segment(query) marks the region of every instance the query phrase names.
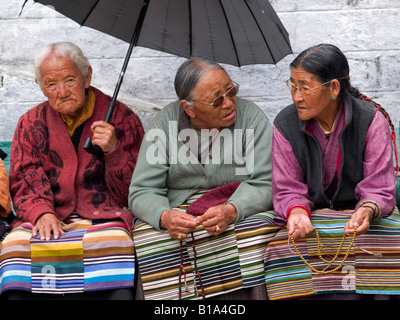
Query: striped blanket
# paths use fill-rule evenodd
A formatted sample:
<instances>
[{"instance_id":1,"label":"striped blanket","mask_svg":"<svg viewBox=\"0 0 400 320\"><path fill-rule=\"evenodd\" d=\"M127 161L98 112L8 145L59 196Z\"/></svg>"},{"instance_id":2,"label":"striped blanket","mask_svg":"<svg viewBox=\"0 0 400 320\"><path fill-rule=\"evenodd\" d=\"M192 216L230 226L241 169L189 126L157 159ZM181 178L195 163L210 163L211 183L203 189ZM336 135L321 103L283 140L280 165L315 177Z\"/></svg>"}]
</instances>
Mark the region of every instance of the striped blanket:
<instances>
[{"instance_id":1,"label":"striped blanket","mask_svg":"<svg viewBox=\"0 0 400 320\"><path fill-rule=\"evenodd\" d=\"M343 267L334 273L318 274L311 271L297 254L292 244L288 242L287 229L283 228L270 242L264 255L265 265L265 278L268 296L270 300L296 298L314 295L338 293L379 294L400 294L400 218L397 208L389 217L372 222L368 232L356 237L355 243L348 256ZM350 210L341 212L324 209L312 212L312 224L318 230L324 252L331 254L330 258L325 255L325 260L329 260L337 250L342 239L344 225L354 211ZM303 257L317 270L332 270L342 261L352 237L347 237L338 257L335 262L329 265L321 261L317 253L317 248L316 233L306 239L296 240L296 246Z\"/></svg>"},{"instance_id":2,"label":"striped blanket","mask_svg":"<svg viewBox=\"0 0 400 320\"><path fill-rule=\"evenodd\" d=\"M264 284L264 270L263 255L267 244L280 228L272 224L276 213L272 211L259 213L249 217L238 223L232 224L220 236L210 236L200 225L193 233L193 238L189 235L187 240L181 242L170 238L167 231L159 231L144 222L137 223L133 233L138 265L140 269L145 299L152 300L175 300L179 299L192 300L201 299L203 288L206 298L234 291L243 288L248 288ZM200 279L195 273L195 265L201 277L201 286ZM180 277L180 267L182 263L184 273ZM177 210L186 210L187 206L182 206Z\"/></svg>"},{"instance_id":3,"label":"striped blanket","mask_svg":"<svg viewBox=\"0 0 400 320\"><path fill-rule=\"evenodd\" d=\"M134 281L134 253L133 240L125 226L121 221L90 220L77 217L72 217L63 222L66 233L57 240L43 241L37 236L32 237L32 227L31 223L25 223L12 231L2 242L0 260L0 293L9 290L23 290L35 293L47 293L60 294L84 292L122 288L132 288Z\"/></svg>"}]
</instances>

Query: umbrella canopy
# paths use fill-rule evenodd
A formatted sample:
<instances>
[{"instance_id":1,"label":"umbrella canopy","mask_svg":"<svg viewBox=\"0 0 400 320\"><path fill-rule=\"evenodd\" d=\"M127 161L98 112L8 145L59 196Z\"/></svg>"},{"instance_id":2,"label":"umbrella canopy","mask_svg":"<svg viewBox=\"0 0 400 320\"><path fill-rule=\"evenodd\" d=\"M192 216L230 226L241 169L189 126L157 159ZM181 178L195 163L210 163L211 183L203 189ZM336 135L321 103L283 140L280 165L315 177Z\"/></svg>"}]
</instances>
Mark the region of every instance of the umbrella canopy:
<instances>
[{"instance_id":1,"label":"umbrella canopy","mask_svg":"<svg viewBox=\"0 0 400 320\"><path fill-rule=\"evenodd\" d=\"M104 120L108 122L111 117L117 97L134 46L140 46L188 58L195 56L202 56L217 62L239 66L254 64L273 64L292 52L287 32L268 0L111 0L33 0L44 5L54 6L55 10L70 18L83 26L90 27L130 43L129 47L108 111ZM84 146L87 151L95 154L101 159L102 153L100 148L92 145L88 137Z\"/></svg>"},{"instance_id":2,"label":"umbrella canopy","mask_svg":"<svg viewBox=\"0 0 400 320\"><path fill-rule=\"evenodd\" d=\"M34 0L40 3L53 6L55 10L70 18L83 26L90 27L130 43L136 26L142 23L142 27L136 45L188 58L194 56L206 57L217 62L240 66L252 64L271 64L276 63L288 54L292 53L287 32L268 0L155 0L147 1L147 12L142 22L139 20L144 0Z\"/></svg>"}]
</instances>

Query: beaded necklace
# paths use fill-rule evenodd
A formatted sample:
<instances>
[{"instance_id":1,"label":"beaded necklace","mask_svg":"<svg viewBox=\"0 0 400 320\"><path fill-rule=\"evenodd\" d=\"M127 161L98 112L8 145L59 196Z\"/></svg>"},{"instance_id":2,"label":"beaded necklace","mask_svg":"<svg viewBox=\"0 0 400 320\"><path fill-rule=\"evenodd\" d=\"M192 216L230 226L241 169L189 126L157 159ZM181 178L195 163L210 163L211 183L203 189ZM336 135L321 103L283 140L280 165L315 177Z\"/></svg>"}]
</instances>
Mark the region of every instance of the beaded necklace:
<instances>
[{"instance_id":1,"label":"beaded necklace","mask_svg":"<svg viewBox=\"0 0 400 320\"><path fill-rule=\"evenodd\" d=\"M292 234L290 237L290 239L294 247L296 252L302 260L307 266L309 268L315 273L320 274L326 274L333 273L341 269L345 262L350 252L350 251L354 244L357 231L357 227L355 226L351 241L346 252L344 257L342 261L338 266L333 269L329 270L318 270L313 267L302 255L298 249ZM346 236L347 235L343 235L341 242L337 251L333 258L329 261L322 257L321 249L323 252L323 248L320 239L318 231L315 227L314 230L316 234L317 242L317 249L320 260L326 263L330 264L334 262L338 256L343 246Z\"/></svg>"}]
</instances>

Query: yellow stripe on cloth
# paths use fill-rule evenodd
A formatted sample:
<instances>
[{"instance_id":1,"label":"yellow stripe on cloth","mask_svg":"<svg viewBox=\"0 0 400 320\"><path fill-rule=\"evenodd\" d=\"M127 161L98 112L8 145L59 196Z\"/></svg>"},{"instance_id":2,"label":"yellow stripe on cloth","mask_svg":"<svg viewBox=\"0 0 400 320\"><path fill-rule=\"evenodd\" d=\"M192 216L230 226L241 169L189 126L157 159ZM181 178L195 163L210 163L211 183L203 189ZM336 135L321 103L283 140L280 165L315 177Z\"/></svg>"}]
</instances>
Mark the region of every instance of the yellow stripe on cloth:
<instances>
[{"instance_id":1,"label":"yellow stripe on cloth","mask_svg":"<svg viewBox=\"0 0 400 320\"><path fill-rule=\"evenodd\" d=\"M83 253L82 243L76 242L78 243L71 242L73 243L49 243L43 244L31 245L31 257L50 257L61 256L82 255Z\"/></svg>"}]
</instances>

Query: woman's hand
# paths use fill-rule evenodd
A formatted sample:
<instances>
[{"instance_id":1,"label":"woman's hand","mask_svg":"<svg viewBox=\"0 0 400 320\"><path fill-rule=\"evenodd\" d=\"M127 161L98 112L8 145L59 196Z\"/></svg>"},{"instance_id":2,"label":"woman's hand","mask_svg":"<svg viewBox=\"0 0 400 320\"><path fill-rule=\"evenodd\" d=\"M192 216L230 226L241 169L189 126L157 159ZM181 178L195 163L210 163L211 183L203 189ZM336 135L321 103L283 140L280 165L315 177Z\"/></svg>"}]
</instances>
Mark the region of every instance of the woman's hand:
<instances>
[{"instance_id":1,"label":"woman's hand","mask_svg":"<svg viewBox=\"0 0 400 320\"><path fill-rule=\"evenodd\" d=\"M104 121L97 121L92 124L91 129L93 133L92 142L94 145L98 145L103 151L105 153L109 153L113 151L116 147L118 142L115 133L115 127L110 124Z\"/></svg>"},{"instance_id":2,"label":"woman's hand","mask_svg":"<svg viewBox=\"0 0 400 320\"><path fill-rule=\"evenodd\" d=\"M211 235L218 235L227 229L228 225L236 220L237 216L236 208L231 204L225 205L220 205L209 208L203 215L197 218L200 224L202 224L206 231Z\"/></svg>"},{"instance_id":3,"label":"woman's hand","mask_svg":"<svg viewBox=\"0 0 400 320\"><path fill-rule=\"evenodd\" d=\"M171 238L176 239L186 239L188 234L194 231L194 230L198 224L194 216L190 215L178 210L167 210L162 213L160 220L160 227L169 231Z\"/></svg>"},{"instance_id":4,"label":"woman's hand","mask_svg":"<svg viewBox=\"0 0 400 320\"><path fill-rule=\"evenodd\" d=\"M64 235L65 233L62 227L61 223L56 216L52 213L46 213L40 216L32 230L32 236L36 236L38 232L42 241L43 240L49 241L51 239L51 235L53 232L54 239L58 239L60 235Z\"/></svg>"},{"instance_id":5,"label":"woman's hand","mask_svg":"<svg viewBox=\"0 0 400 320\"><path fill-rule=\"evenodd\" d=\"M168 230L172 239L186 239L188 234L194 231L197 226L201 224L210 235L219 235L227 228L229 224L235 221L237 216L236 209L233 205L229 204L227 205L222 205L211 207L201 216L195 217L178 210L167 210L162 213L160 220L160 227Z\"/></svg>"},{"instance_id":6,"label":"woman's hand","mask_svg":"<svg viewBox=\"0 0 400 320\"><path fill-rule=\"evenodd\" d=\"M314 232L314 228L312 225L307 211L301 208L295 208L291 210L289 217L287 221L287 226L288 234L290 237L293 233L293 237L296 241L298 239L305 238Z\"/></svg>"},{"instance_id":7,"label":"woman's hand","mask_svg":"<svg viewBox=\"0 0 400 320\"><path fill-rule=\"evenodd\" d=\"M346 224L344 228L345 235L346 234L353 234L355 225L357 225L357 235L361 235L369 230L370 223L371 217L372 219L373 212L371 208L361 206L355 211L350 219Z\"/></svg>"}]
</instances>

